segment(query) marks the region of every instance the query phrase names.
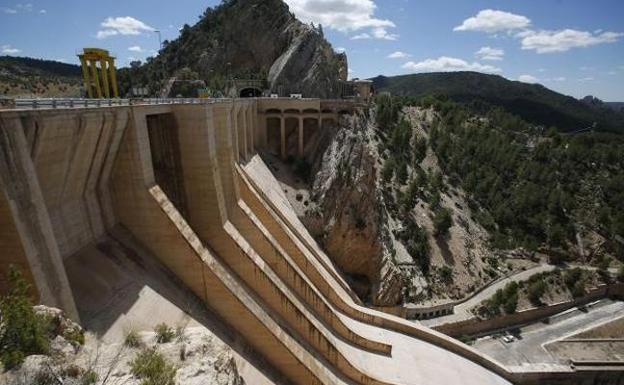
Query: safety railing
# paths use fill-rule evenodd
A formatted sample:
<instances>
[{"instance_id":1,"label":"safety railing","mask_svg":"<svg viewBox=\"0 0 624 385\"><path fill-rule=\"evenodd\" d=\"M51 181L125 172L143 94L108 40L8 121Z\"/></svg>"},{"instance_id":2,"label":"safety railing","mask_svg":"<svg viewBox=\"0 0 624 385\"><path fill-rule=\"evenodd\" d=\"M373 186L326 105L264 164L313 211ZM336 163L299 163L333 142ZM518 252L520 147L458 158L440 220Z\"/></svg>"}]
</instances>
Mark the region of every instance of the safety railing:
<instances>
[{"instance_id":1,"label":"safety railing","mask_svg":"<svg viewBox=\"0 0 624 385\"><path fill-rule=\"evenodd\" d=\"M57 109L80 108L91 108L121 106L145 105L184 104L201 105L219 103L232 103L235 99L227 98L156 98L108 99L65 98L20 98L16 99L6 98L0 98L0 110L5 109ZM332 102L340 102L343 104L350 104L354 101L344 100L322 100L323 103ZM251 98L241 100L269 99L271 98ZM293 100L295 99L282 97L280 100ZM306 98L301 100L319 100Z\"/></svg>"},{"instance_id":2,"label":"safety railing","mask_svg":"<svg viewBox=\"0 0 624 385\"><path fill-rule=\"evenodd\" d=\"M50 109L73 108L90 108L120 106L141 105L183 104L202 104L225 103L231 102L232 99L224 99L177 98L148 98L126 99L96 99L74 98L25 98L23 99L4 99L4 103L0 104L0 109Z\"/></svg>"}]
</instances>

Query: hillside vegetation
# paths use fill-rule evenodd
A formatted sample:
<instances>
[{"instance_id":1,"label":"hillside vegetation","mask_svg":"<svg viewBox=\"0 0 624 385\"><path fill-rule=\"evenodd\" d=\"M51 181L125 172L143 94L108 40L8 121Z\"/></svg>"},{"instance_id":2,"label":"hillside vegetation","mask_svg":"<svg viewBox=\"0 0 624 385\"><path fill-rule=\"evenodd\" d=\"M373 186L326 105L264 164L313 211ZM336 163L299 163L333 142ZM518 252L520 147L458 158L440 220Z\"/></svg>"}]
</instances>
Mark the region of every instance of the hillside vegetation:
<instances>
[{"instance_id":1,"label":"hillside vegetation","mask_svg":"<svg viewBox=\"0 0 624 385\"><path fill-rule=\"evenodd\" d=\"M499 108L493 108L485 112L442 98L426 97L416 103L422 108L433 108L439 117L431 127L429 144L437 155L446 180L453 186L460 187L469 194L469 202L477 220L490 232L492 245L499 249L512 249L518 247L546 251L550 254L570 257L579 256L578 238L599 247L591 252L604 253L623 259L621 238L624 234L624 136L618 134L591 132L574 135L560 135L556 129L543 130ZM385 97L378 99L378 120L381 126L392 130L391 138L400 137L405 129L401 123L396 123L398 113L403 106L413 104L411 100ZM403 185L407 179L406 164L410 162L410 156L403 157L405 140L388 141L394 155L385 162L386 173L394 173ZM420 159L422 151L419 144L412 145L411 159ZM403 198L409 202L412 197Z\"/></svg>"},{"instance_id":2,"label":"hillside vegetation","mask_svg":"<svg viewBox=\"0 0 624 385\"><path fill-rule=\"evenodd\" d=\"M486 112L491 106L498 106L530 123L546 126L554 126L563 131L575 131L591 127L595 122L597 130L624 132L624 114L606 106L592 106L571 97L560 94L537 84L530 84L508 80L500 76L471 72L458 72L454 73L434 73L418 74L390 77L380 76L373 79L376 91L390 93L397 96L420 98L429 95L444 95L457 102L470 103Z\"/></svg>"},{"instance_id":3,"label":"hillside vegetation","mask_svg":"<svg viewBox=\"0 0 624 385\"><path fill-rule=\"evenodd\" d=\"M80 97L80 87L82 83L80 66L54 61L21 57L1 56L0 61L0 95L15 97Z\"/></svg>"}]
</instances>

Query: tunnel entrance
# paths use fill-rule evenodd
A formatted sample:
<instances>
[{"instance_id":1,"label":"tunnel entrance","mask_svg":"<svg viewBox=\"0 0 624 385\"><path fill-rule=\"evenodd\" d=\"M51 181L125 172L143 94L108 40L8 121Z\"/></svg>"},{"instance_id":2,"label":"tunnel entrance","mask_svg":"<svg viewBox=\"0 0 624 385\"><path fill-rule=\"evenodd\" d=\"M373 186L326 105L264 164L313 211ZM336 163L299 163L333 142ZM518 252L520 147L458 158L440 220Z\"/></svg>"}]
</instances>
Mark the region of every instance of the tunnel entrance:
<instances>
[{"instance_id":1,"label":"tunnel entrance","mask_svg":"<svg viewBox=\"0 0 624 385\"><path fill-rule=\"evenodd\" d=\"M239 96L242 98L256 98L262 96L262 92L260 89L252 87L248 87L250 88L244 88L240 91Z\"/></svg>"},{"instance_id":2,"label":"tunnel entrance","mask_svg":"<svg viewBox=\"0 0 624 385\"><path fill-rule=\"evenodd\" d=\"M156 182L181 214L186 217L186 212L185 193L179 143L178 128L174 116L170 113L146 116L153 170Z\"/></svg>"}]
</instances>

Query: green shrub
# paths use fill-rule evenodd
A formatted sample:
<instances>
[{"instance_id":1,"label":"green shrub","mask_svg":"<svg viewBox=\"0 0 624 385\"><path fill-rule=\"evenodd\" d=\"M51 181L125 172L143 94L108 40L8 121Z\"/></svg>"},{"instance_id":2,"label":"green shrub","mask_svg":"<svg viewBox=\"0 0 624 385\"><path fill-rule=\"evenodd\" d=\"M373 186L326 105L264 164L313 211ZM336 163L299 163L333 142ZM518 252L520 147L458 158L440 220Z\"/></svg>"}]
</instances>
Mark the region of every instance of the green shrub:
<instances>
[{"instance_id":1,"label":"green shrub","mask_svg":"<svg viewBox=\"0 0 624 385\"><path fill-rule=\"evenodd\" d=\"M440 270L440 276L443 283L449 284L453 282L453 269L447 266L443 266Z\"/></svg>"},{"instance_id":2,"label":"green shrub","mask_svg":"<svg viewBox=\"0 0 624 385\"><path fill-rule=\"evenodd\" d=\"M20 365L26 356L36 354L46 354L49 350L49 340L46 335L43 318L35 313L29 294L30 287L16 268L11 267L8 275L9 287L8 293L0 301L0 313L2 317L2 322L0 326L0 359L7 370Z\"/></svg>"},{"instance_id":3,"label":"green shrub","mask_svg":"<svg viewBox=\"0 0 624 385\"><path fill-rule=\"evenodd\" d=\"M85 341L84 331L82 330L73 330L63 334L63 336L67 341L72 342L79 345L84 345Z\"/></svg>"},{"instance_id":4,"label":"green shrub","mask_svg":"<svg viewBox=\"0 0 624 385\"><path fill-rule=\"evenodd\" d=\"M585 282L582 280L578 280L574 285L571 290L572 295L574 298L578 298L583 297L586 293L585 286Z\"/></svg>"},{"instance_id":5,"label":"green shrub","mask_svg":"<svg viewBox=\"0 0 624 385\"><path fill-rule=\"evenodd\" d=\"M127 347L133 348L137 348L141 346L142 344L139 334L134 330L130 330L127 334L125 338L124 343Z\"/></svg>"},{"instance_id":6,"label":"green shrub","mask_svg":"<svg viewBox=\"0 0 624 385\"><path fill-rule=\"evenodd\" d=\"M391 181L393 176L395 167L395 163L396 163L393 157L390 157L384 162L384 166L383 166L381 175L384 182L387 183Z\"/></svg>"},{"instance_id":7,"label":"green shrub","mask_svg":"<svg viewBox=\"0 0 624 385\"><path fill-rule=\"evenodd\" d=\"M80 383L82 384L80 385L92 385L96 384L99 378L98 374L92 370L87 370L82 374Z\"/></svg>"},{"instance_id":8,"label":"green shrub","mask_svg":"<svg viewBox=\"0 0 624 385\"><path fill-rule=\"evenodd\" d=\"M169 362L162 354L153 349L148 349L140 352L130 364L132 374L136 377L142 380L140 385L174 385L175 383L174 379L177 370L174 365Z\"/></svg>"},{"instance_id":9,"label":"green shrub","mask_svg":"<svg viewBox=\"0 0 624 385\"><path fill-rule=\"evenodd\" d=\"M581 269L577 267L577 268L572 269L564 272L564 282L569 289L573 289L576 284L581 280L583 273Z\"/></svg>"},{"instance_id":10,"label":"green shrub","mask_svg":"<svg viewBox=\"0 0 624 385\"><path fill-rule=\"evenodd\" d=\"M618 281L624 283L624 265L622 265L619 270L618 276L617 277Z\"/></svg>"},{"instance_id":11,"label":"green shrub","mask_svg":"<svg viewBox=\"0 0 624 385\"><path fill-rule=\"evenodd\" d=\"M435 236L445 236L449 234L449 230L453 223L452 216L450 210L445 208L440 208L442 209L436 210L433 220L435 231Z\"/></svg>"},{"instance_id":12,"label":"green shrub","mask_svg":"<svg viewBox=\"0 0 624 385\"><path fill-rule=\"evenodd\" d=\"M515 312L517 308L518 296L518 284L515 282L511 282L506 285L503 291L502 305L504 310L507 314L511 314Z\"/></svg>"},{"instance_id":13,"label":"green shrub","mask_svg":"<svg viewBox=\"0 0 624 385\"><path fill-rule=\"evenodd\" d=\"M156 339L158 343L167 343L172 341L175 336L175 331L165 323L162 323L157 325L154 329L154 330L156 334Z\"/></svg>"},{"instance_id":14,"label":"green shrub","mask_svg":"<svg viewBox=\"0 0 624 385\"><path fill-rule=\"evenodd\" d=\"M542 280L536 280L530 284L527 290L529 299L532 304L537 305L541 305L541 298L544 294L546 290L546 283Z\"/></svg>"},{"instance_id":15,"label":"green shrub","mask_svg":"<svg viewBox=\"0 0 624 385\"><path fill-rule=\"evenodd\" d=\"M607 284L611 282L611 276L609 270L609 269L611 262L610 258L606 257L604 257L599 261L598 268L598 273L602 281Z\"/></svg>"}]
</instances>

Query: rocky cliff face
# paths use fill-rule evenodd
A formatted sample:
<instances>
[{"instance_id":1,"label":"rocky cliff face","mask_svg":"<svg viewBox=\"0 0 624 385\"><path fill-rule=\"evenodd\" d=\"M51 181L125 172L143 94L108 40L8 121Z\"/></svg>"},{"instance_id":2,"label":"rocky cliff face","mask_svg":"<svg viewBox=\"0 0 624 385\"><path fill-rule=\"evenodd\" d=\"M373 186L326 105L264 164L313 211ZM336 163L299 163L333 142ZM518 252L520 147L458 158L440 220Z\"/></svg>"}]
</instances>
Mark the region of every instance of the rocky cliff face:
<instances>
[{"instance_id":1,"label":"rocky cliff face","mask_svg":"<svg viewBox=\"0 0 624 385\"><path fill-rule=\"evenodd\" d=\"M141 75L160 80L151 87L160 89L164 83L164 79L176 75L181 69L188 69L211 88L222 89L227 88L227 80L231 78L246 79L266 79L271 90L282 94L301 93L309 97L338 97L338 80L346 80L347 70L346 55L333 52L333 48L324 38L321 30L298 21L282 0L229 0L214 8L209 8L194 26L184 26L178 39L164 43L165 47L156 58L142 67Z\"/></svg>"},{"instance_id":2,"label":"rocky cliff face","mask_svg":"<svg viewBox=\"0 0 624 385\"><path fill-rule=\"evenodd\" d=\"M402 298L402 290L405 285L405 277L396 264L393 255L392 235L388 229L384 199L379 188L378 156L371 140L374 129L372 122L364 114L344 119L318 164L319 169L313 182L312 199L318 203L317 209L307 213L304 222L313 235L318 239L337 265L347 276L352 287L364 301L377 306L388 306L397 304Z\"/></svg>"}]
</instances>

